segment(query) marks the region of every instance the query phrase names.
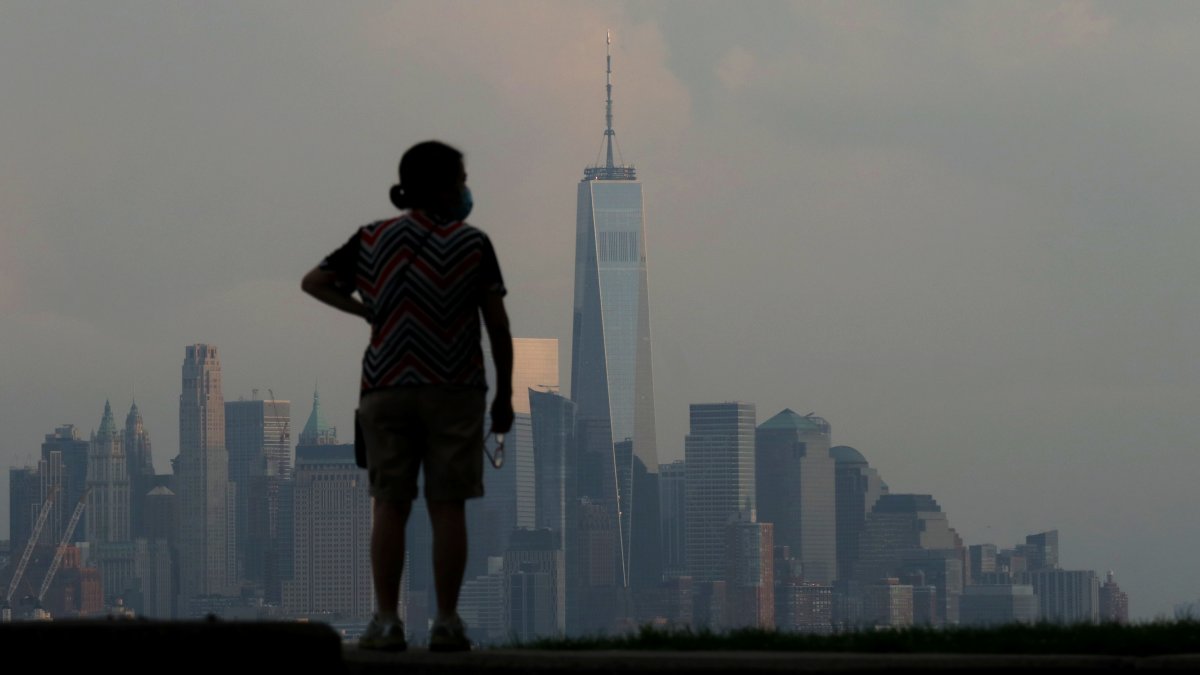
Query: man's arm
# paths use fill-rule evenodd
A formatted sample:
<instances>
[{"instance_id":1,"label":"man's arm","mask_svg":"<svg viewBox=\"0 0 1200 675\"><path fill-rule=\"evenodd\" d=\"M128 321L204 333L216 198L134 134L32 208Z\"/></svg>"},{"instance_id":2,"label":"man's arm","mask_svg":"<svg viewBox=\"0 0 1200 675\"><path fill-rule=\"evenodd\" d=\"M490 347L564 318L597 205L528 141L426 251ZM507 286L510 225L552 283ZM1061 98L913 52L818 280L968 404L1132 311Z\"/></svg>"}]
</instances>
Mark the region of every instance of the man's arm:
<instances>
[{"instance_id":1,"label":"man's arm","mask_svg":"<svg viewBox=\"0 0 1200 675\"><path fill-rule=\"evenodd\" d=\"M509 322L501 293L487 292L481 304L482 313L489 339L494 361L496 374L496 389L495 396L491 409L492 431L498 433L507 433L513 424L512 389L513 350Z\"/></svg>"},{"instance_id":2,"label":"man's arm","mask_svg":"<svg viewBox=\"0 0 1200 675\"><path fill-rule=\"evenodd\" d=\"M301 284L302 290L323 303L343 311L363 318L370 321L370 313L366 305L354 297L343 292L337 285L337 276L334 272L315 267L304 276Z\"/></svg>"}]
</instances>

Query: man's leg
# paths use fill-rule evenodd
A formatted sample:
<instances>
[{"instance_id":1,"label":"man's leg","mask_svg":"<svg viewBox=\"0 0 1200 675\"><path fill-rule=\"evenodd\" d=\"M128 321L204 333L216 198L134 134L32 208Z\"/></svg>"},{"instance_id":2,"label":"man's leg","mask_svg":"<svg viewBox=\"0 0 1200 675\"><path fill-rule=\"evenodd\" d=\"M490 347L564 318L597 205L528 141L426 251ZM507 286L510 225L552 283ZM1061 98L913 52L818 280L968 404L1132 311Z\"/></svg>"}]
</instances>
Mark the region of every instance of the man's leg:
<instances>
[{"instance_id":1,"label":"man's leg","mask_svg":"<svg viewBox=\"0 0 1200 675\"><path fill-rule=\"evenodd\" d=\"M388 500L376 498L374 506L374 521L371 539L371 559L378 611L381 618L393 619L398 616L400 586L405 554L405 531L412 504L410 499Z\"/></svg>"},{"instance_id":2,"label":"man's leg","mask_svg":"<svg viewBox=\"0 0 1200 675\"><path fill-rule=\"evenodd\" d=\"M464 500L426 500L433 532L433 565L439 618L447 618L455 615L460 589L465 571L468 551Z\"/></svg>"}]
</instances>

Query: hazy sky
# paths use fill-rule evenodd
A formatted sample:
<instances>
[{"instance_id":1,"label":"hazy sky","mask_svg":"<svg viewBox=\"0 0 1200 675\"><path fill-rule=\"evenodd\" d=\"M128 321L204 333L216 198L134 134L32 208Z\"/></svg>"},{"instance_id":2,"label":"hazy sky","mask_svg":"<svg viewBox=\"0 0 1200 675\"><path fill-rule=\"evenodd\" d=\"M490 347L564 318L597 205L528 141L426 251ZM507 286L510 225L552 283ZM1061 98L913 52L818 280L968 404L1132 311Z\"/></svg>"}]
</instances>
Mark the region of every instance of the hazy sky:
<instances>
[{"instance_id":1,"label":"hazy sky","mask_svg":"<svg viewBox=\"0 0 1200 675\"><path fill-rule=\"evenodd\" d=\"M136 394L161 472L178 450L178 398L184 345L206 340L220 349L227 400L269 388L293 402L294 428L304 424L316 382L329 417L348 441L366 325L302 296L299 277L361 224L394 213L386 197L399 155L414 142L436 137L464 148L477 208L470 219L491 234L507 278L515 334L562 339L563 373L569 370L576 181L602 148L604 30L613 29L617 139L644 182L660 457L681 459L689 403L740 399L756 403L760 422L785 407L828 418L836 443L857 446L896 492L933 493L967 543L1014 544L1027 533L1058 527L1065 567L1115 570L1137 617L1169 613L1174 602L1200 598L1196 412L1200 403L1200 227L1200 88L1200 4L1188 2L581 3L49 2L0 3L0 459L5 465L36 460L42 436L63 422L93 429L109 396L121 419ZM0 485L0 534L8 531L7 483Z\"/></svg>"}]
</instances>

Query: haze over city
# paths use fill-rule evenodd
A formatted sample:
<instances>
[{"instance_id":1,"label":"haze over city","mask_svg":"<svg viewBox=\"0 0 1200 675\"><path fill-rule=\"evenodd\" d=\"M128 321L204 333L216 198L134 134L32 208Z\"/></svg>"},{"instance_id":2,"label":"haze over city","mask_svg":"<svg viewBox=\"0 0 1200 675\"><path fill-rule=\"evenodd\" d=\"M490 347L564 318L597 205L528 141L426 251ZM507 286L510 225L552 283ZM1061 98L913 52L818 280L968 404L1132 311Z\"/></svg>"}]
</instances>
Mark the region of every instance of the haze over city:
<instances>
[{"instance_id":1,"label":"haze over city","mask_svg":"<svg viewBox=\"0 0 1200 675\"><path fill-rule=\"evenodd\" d=\"M97 427L107 398L122 412L135 397L153 439L160 473L178 452L180 366L188 343L219 345L226 401L268 390L292 402L294 429L303 423L315 387L327 416L349 439L366 326L303 298L299 278L362 224L395 212L386 198L401 151L434 137L463 148L476 205L470 221L489 233L505 273L514 335L559 339L563 391L569 391L576 182L603 147L603 36L612 29L617 139L644 183L659 461L682 459L690 402L755 402L760 423L784 407L827 418L836 444L857 447L896 492L932 493L966 543L1011 544L1034 532L1059 529L1063 567L1115 570L1137 619L1169 614L1176 603L1200 598L1200 527L1192 516L1198 459L1192 418L1200 400L1197 193L1200 94L1189 86L1199 51L1200 7L1191 3L628 3L256 3L223 6L108 2L92 4L9 3L0 8L0 77L6 102L0 138L0 405L6 430L0 451L4 465L36 462L42 437L61 424ZM0 536L7 537L8 495L0 501Z\"/></svg>"}]
</instances>

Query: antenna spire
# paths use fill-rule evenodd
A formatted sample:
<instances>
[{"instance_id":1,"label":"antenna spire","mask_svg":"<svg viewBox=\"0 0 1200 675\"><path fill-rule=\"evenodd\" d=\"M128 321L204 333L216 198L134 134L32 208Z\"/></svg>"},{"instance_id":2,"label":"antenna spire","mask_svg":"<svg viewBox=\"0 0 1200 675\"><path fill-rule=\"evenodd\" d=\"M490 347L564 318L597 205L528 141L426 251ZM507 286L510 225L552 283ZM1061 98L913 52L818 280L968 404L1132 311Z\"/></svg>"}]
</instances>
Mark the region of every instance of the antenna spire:
<instances>
[{"instance_id":1,"label":"antenna spire","mask_svg":"<svg viewBox=\"0 0 1200 675\"><path fill-rule=\"evenodd\" d=\"M606 83L606 128L605 132L606 140L606 168L610 170L614 168L613 145L613 138L615 134L612 124L612 86L611 77L612 73L611 42L611 29L606 34L606 60L607 64Z\"/></svg>"}]
</instances>

